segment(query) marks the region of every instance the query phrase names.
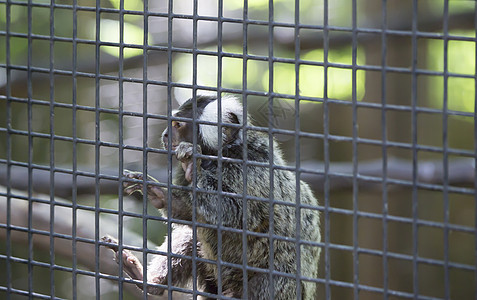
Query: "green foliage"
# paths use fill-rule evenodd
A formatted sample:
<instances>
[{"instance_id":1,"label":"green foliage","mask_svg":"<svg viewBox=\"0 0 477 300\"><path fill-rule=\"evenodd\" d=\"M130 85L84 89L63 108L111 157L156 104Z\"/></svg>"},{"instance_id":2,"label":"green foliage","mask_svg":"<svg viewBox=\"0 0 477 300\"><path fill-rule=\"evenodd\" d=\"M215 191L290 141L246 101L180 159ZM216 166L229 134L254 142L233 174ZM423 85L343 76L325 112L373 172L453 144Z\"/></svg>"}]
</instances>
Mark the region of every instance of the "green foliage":
<instances>
[{"instance_id":1,"label":"green foliage","mask_svg":"<svg viewBox=\"0 0 477 300\"><path fill-rule=\"evenodd\" d=\"M448 42L448 55L447 59L448 71L452 74L458 74L475 76L475 42L467 41L458 41L452 40ZM475 108L475 79L451 76L447 82L448 91L447 95L448 99L448 108L452 110L467 112L473 112ZM427 50L427 68L434 71L444 72L444 41L440 40L429 40ZM433 107L443 109L444 89L444 78L441 76L435 76L428 79L429 104ZM452 31L451 34L462 36L475 37L475 31Z\"/></svg>"},{"instance_id":2,"label":"green foliage","mask_svg":"<svg viewBox=\"0 0 477 300\"><path fill-rule=\"evenodd\" d=\"M102 19L100 27L100 38L102 42L120 43L120 21L115 20ZM131 44L141 46L143 45L144 30L140 27L128 22L124 22L123 27L124 32L122 42L126 44ZM124 58L128 58L144 54L143 53L143 49L135 48L124 48L123 53ZM104 46L100 49L113 56L119 57L120 49L118 46ZM149 35L149 41L151 38Z\"/></svg>"},{"instance_id":3,"label":"green foliage","mask_svg":"<svg viewBox=\"0 0 477 300\"><path fill-rule=\"evenodd\" d=\"M302 96L324 98L324 83L325 73L323 65L324 58L322 49L316 49L304 53L298 67L298 80L296 77L296 65L292 63L275 62L273 66L273 92L282 94L293 95L298 94ZM353 72L350 68L352 61L351 47L344 47L337 50L330 50L328 60L331 63L343 64L343 67L328 67L328 81L327 97L336 99L352 100L352 80ZM268 62L249 59L247 63L247 88L252 90L269 92L269 67ZM239 58L224 57L222 61L222 87L242 89L243 71L243 60ZM217 56L198 55L197 60L197 81L198 85L213 86L217 84L218 69ZM173 70L174 80L186 84L192 84L193 72L193 57L189 54L177 54ZM357 97L358 101L364 97L365 77L363 72L357 72L356 79ZM228 46L223 49L228 53L241 54L241 48ZM358 51L357 60L357 65L365 64L364 51ZM285 51L284 56L290 57L295 53ZM297 79L300 91L295 91ZM214 50L210 48L206 50Z\"/></svg>"},{"instance_id":4,"label":"green foliage","mask_svg":"<svg viewBox=\"0 0 477 300\"><path fill-rule=\"evenodd\" d=\"M143 10L143 4L142 0L123 0L123 9L128 10L134 10L138 11ZM121 8L120 3L122 2L119 0L109 0L113 6L114 8L119 9Z\"/></svg>"},{"instance_id":5,"label":"green foliage","mask_svg":"<svg viewBox=\"0 0 477 300\"><path fill-rule=\"evenodd\" d=\"M28 6L11 4L9 10L10 20L9 27L11 33L25 35L10 38L10 61L14 64L26 64L28 47L28 18ZM137 46L137 48L124 47L124 59L143 54L144 34L142 27L143 17L135 15L125 14L123 25L123 43ZM54 36L73 39L73 10L66 8L56 8L54 12L53 20L54 24ZM101 42L120 43L120 22L117 14L110 14L102 13L101 16L100 31ZM32 34L50 36L50 8L33 6L31 10ZM96 34L96 17L94 13L88 13L78 10L76 19L77 25L76 38L95 40ZM33 56L35 61L49 61L49 47L42 47L34 50ZM123 5L125 10L143 10L143 0L126 0ZM7 8L5 4L0 4L0 30L6 30L7 22ZM100 47L103 52L119 58L119 45ZM0 43L0 63L5 63L6 55L5 39L1 36ZM101 3L107 7L119 9L119 0L112 0ZM61 51L62 57L72 57L72 47L67 51ZM33 45L37 39L33 38ZM153 38L149 36L149 42Z\"/></svg>"}]
</instances>

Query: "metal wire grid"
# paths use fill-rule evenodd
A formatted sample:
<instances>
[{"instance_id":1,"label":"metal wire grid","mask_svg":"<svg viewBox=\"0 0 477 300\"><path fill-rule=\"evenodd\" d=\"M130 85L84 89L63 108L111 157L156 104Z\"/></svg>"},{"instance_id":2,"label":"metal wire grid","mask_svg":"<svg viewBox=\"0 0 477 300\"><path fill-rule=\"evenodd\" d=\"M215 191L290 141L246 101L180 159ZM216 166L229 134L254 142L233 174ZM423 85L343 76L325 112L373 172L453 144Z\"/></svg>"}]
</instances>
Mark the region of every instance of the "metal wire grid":
<instances>
[{"instance_id":1,"label":"metal wire grid","mask_svg":"<svg viewBox=\"0 0 477 300\"><path fill-rule=\"evenodd\" d=\"M323 242L317 245L323 248L324 274L314 280L324 286L326 299L331 299L331 286L352 288L357 300L361 291L379 292L386 299L392 296L419 299L434 299L419 294L418 264L442 265L445 272L445 299L450 299L449 270L453 268L476 272L475 266L456 263L449 260L449 232L454 231L476 234L474 228L449 223L449 193L476 195L474 189L448 186L449 155L475 157L475 151L449 148L447 118L452 115L477 116L473 113L448 110L447 90L449 77L476 78L471 75L449 73L447 64L448 42L452 40L471 41L476 39L448 34L449 2L444 5L444 34L421 32L417 29L417 1L413 1L412 31L389 30L386 26L387 22L386 0L383 0L382 16L384 27L380 29L366 29L357 27L357 1L352 2L353 17L352 28L337 27L328 25L328 1L324 1L324 26L300 25L299 4L296 0L295 20L293 24L274 22L274 4L269 4L269 21L260 21L248 19L248 0L244 3L243 20L222 17L223 3L219 1L219 17L198 16L198 1L194 0L194 12L192 16L173 14L173 1L169 0L168 13L155 13L148 11L148 2L144 1L144 12L125 10L123 1L119 10L100 8L100 0L96 1L96 7L80 6L75 0L72 5L35 3L31 1L25 2L6 1L6 30L0 34L5 37L6 55L4 67L7 75L6 94L0 97L6 104L7 127L0 129L5 135L7 155L0 163L6 165L7 182L11 182L11 166L19 166L28 168L28 193L26 197L14 193L7 183L7 193L0 195L7 198L6 224L0 224L0 228L6 230L6 254L0 256L6 263L7 284L0 287L9 296L17 294L46 299L55 296L54 270L71 271L73 282L72 297L77 298L77 274L95 276L96 295L100 295L100 279L117 279L120 292L126 279L122 274L118 277L100 273L99 242L99 214L104 213L117 213L119 249L140 249L123 245L122 229L124 216L143 217L143 261L151 253L158 253L147 248L147 221L165 219L147 215L147 206L143 204L143 214L126 213L120 200L118 211L100 207L100 179L118 179L120 187L124 179L102 174L99 166L100 146L119 148L119 173L124 169L123 151L127 149L143 151L143 172L148 173L148 152L165 152L148 147L147 122L149 118L166 119L170 127L173 102L171 96L173 87L191 88L195 97L199 89L216 91L219 97L224 92L242 94L245 111L248 97L252 95L267 96L269 100L270 122L273 109L272 101L276 97L295 100L295 128L300 128L299 100L311 100L323 102L324 132L320 134L261 127L249 126L245 117L243 130L259 130L269 132L270 138L275 134L294 134L297 165L293 167L279 167L270 162L270 177L273 178L273 169L295 170L298 179L301 172L325 175L323 207ZM328 98L328 77L324 79L324 98L318 98L273 93L273 64L278 62L295 63L296 89L299 89L299 64L324 66L325 72L332 66L353 70L352 102ZM320 63L302 60L299 55L300 36L295 34L295 59L274 57L273 30L277 27L294 28L297 33L302 29L317 29L323 31L324 61ZM144 15L144 46L124 44L124 26L120 26L120 43L99 42L101 13L117 13L124 25L124 14ZM76 115L79 110L95 112L95 123L99 124L100 114L105 112L119 114L119 143L107 143L101 140L99 126L95 126L95 140L78 138ZM72 208L73 224L76 224L77 210L88 210L95 212L96 230L94 240L78 238L75 225L71 235L54 232L55 206ZM93 173L78 170L77 159L73 160L71 169L56 167L54 157L55 139L73 142L73 156L77 158L77 144L87 144L95 146L95 169ZM55 251L50 251L50 262L36 261L33 256L33 235L50 236L50 250L55 248L55 238L72 240L72 268L55 264ZM417 106L417 77L422 74L442 76L444 80L444 110ZM435 38L444 40L444 73L417 68L417 42L418 38ZM443 152L444 185L424 184L417 181L418 151ZM356 93L356 74L358 70L382 71L382 103L358 103ZM392 105L386 102L386 76L388 72L406 73L412 76L412 106ZM420 225L442 229L444 236L444 261L418 257L418 232ZM417 209L418 189L443 191L445 216L443 223L419 219ZM410 149L413 153L413 181L409 182L387 178L388 147ZM419 145L417 139L417 116L422 113L442 115L444 121L442 129L443 147ZM386 40L389 35L408 36L412 38L412 68L389 67L385 60L387 49ZM382 66L357 65L357 37L358 33L376 33L382 36ZM411 111L412 115L412 144L387 141L386 111ZM397 258L413 262L413 292L409 293L388 288L388 258ZM384 178L364 176L358 173L358 144L382 146ZM300 137L323 138L325 169L321 172L300 168ZM412 255L388 252L387 224L391 221L411 224L413 233ZM358 138L357 107L367 107L382 110L382 140ZM382 183L383 214L363 212L358 209L358 182L362 180ZM408 218L389 215L387 205L390 184L412 187L413 218ZM353 144L353 174L349 175L330 172L329 141L345 141ZM361 248L358 243L358 218L383 219L383 249L379 250ZM328 62L329 31L352 32L352 65ZM383 257L383 288L360 284L358 256L363 253ZM331 135L329 127L329 104L351 105L353 113L353 134L349 137ZM330 204L330 179L335 175L353 179L353 210L339 209ZM330 236L330 212L353 216L353 246L332 244ZM345 250L354 254L353 282L344 282L331 279L330 253L334 250ZM267 61L269 65L269 92L261 93L247 89L247 60ZM223 57L243 58L243 86L240 90L222 88L221 63ZM217 88L197 85L197 56L202 54L219 56ZM269 56L248 55L247 35L250 24L269 26ZM222 25L227 22L243 24L243 56L224 52L222 42ZM215 21L218 25L218 53L197 49L197 24L199 20ZM193 85L174 83L172 76L173 53L189 53L193 55ZM147 85L167 85L168 117L149 114L147 106ZM193 19L193 49L174 47L172 43L172 22L174 18ZM123 77L123 51L125 47L143 49L143 80ZM122 120L126 115L143 117L143 147L124 146ZM123 110L123 85L126 81L143 84L143 115ZM148 16L168 17L168 46L148 46ZM149 80L147 53L151 50L168 52L168 81ZM100 108L100 79L116 80L119 84L119 110ZM96 12L96 41L77 39L77 12L82 10ZM120 48L118 77L100 73L100 46L115 46ZM55 69L52 52L56 41L71 42L73 46L73 63L71 71ZM79 205L76 200L77 176L93 177L96 182L94 207ZM73 9L73 38L63 38L55 36L54 10L58 8ZM56 74L71 76L73 83L73 103L69 104L55 102L53 83ZM77 105L77 77L95 78L96 87L94 107ZM73 189L71 205L55 201L55 173L72 174ZM77 44L95 44L96 71L92 73L78 71ZM72 109L72 137L56 135L54 129L54 107ZM78 268L76 254L78 241L95 244L95 268L92 272ZM32 10L33 6L50 8L50 35L32 34ZM50 201L35 197L32 186L34 169L50 171ZM23 5L28 7L28 34L18 33L10 31L11 5ZM49 68L32 67L32 46L33 39L50 41ZM34 202L50 204L51 221L49 231L35 229L33 225L32 206ZM33 72L50 74L50 101L45 101L32 98ZM32 123L33 104L50 107L50 134L35 132ZM11 37L28 38L28 63L24 66L11 64ZM28 227L12 226L11 199L22 199L29 202ZM28 107L28 131L11 128L11 103L26 103ZM18 258L12 255L11 231L20 231L28 233L29 259ZM33 283L33 267L50 268L50 295L35 293ZM27 71L28 98L13 97L11 92L12 70ZM50 142L50 165L33 163L34 138L48 138ZM28 290L12 288L12 262L25 263L28 267ZM12 139L14 135L26 136L28 140L28 162L21 162L12 160ZM168 152L169 164L168 186L172 185L172 155ZM244 228L242 232L245 246L250 233ZM194 281L192 293L194 297L200 294ZM245 274L249 268L245 260L241 266ZM175 287L168 290L170 298L173 290L189 291ZM167 219L169 235L172 221L181 221ZM477 142L477 128L474 122L474 138ZM270 213L276 201L270 198ZM198 275L194 258L193 276ZM172 257L170 241L167 256ZM220 225L218 230L233 231ZM219 269L230 264L220 262ZM197 227L195 215L191 226ZM271 278L276 273L272 268L269 273ZM243 196L243 204L251 198ZM117 190L122 200L122 188ZM249 288L244 280L244 292ZM270 241L278 237L270 234ZM221 154L217 159L221 165ZM297 208L304 206L297 202ZM248 183L245 175L244 186ZM122 270L120 257L120 275ZM246 254L246 247L241 250Z\"/></svg>"}]
</instances>

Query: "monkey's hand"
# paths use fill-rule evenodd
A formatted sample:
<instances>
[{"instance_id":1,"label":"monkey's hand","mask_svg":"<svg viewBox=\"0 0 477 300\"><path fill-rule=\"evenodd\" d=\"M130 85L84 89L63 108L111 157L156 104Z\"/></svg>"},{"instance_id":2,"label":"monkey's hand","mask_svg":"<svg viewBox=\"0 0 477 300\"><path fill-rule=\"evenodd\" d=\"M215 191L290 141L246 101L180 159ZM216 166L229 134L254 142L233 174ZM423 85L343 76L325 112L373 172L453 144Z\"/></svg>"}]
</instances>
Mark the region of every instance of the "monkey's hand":
<instances>
[{"instance_id":1,"label":"monkey's hand","mask_svg":"<svg viewBox=\"0 0 477 300\"><path fill-rule=\"evenodd\" d=\"M137 181L144 181L143 173L139 172L135 172L127 170L124 170L123 176L128 179L132 179L137 180L133 182L126 180L123 183L124 192L128 195L130 195L136 192L143 194L143 184ZM155 208L160 209L165 207L167 203L166 192L161 187L151 184L147 184L147 195L148 199ZM156 179L148 175L147 181L158 182Z\"/></svg>"},{"instance_id":2,"label":"monkey's hand","mask_svg":"<svg viewBox=\"0 0 477 300\"><path fill-rule=\"evenodd\" d=\"M193 173L193 159L194 147L192 143L186 142L180 142L175 151L176 151L176 158L181 161L181 165L185 173L185 177L187 181L191 182ZM198 157L196 160L196 169L198 173L200 169L201 161ZM196 152L198 154L202 154L200 145L197 145Z\"/></svg>"},{"instance_id":3,"label":"monkey's hand","mask_svg":"<svg viewBox=\"0 0 477 300\"><path fill-rule=\"evenodd\" d=\"M142 265L138 259L129 251L123 248L122 253L122 258L123 270L128 274L131 279L141 281L143 280L143 269ZM104 236L101 240L105 245L108 248L114 251L115 255L114 260L119 264L119 248L117 240L109 236Z\"/></svg>"}]
</instances>

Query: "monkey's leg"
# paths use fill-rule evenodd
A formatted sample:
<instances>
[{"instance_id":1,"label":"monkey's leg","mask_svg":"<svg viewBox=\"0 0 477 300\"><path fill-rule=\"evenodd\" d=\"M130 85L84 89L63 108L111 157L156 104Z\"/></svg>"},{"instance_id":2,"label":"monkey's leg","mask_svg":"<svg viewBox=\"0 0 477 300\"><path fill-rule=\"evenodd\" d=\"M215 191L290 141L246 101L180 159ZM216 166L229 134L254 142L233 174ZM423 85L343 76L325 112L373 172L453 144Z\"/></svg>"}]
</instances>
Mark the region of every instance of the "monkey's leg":
<instances>
[{"instance_id":1,"label":"monkey's leg","mask_svg":"<svg viewBox=\"0 0 477 300\"><path fill-rule=\"evenodd\" d=\"M270 299L270 287L269 283L270 283L268 274L260 273L262 274L255 274L248 282L248 299L255 300Z\"/></svg>"},{"instance_id":2,"label":"monkey's leg","mask_svg":"<svg viewBox=\"0 0 477 300\"><path fill-rule=\"evenodd\" d=\"M171 243L171 256L170 254L171 269L168 268L168 261L169 259L167 255L156 254L147 268L148 280L148 284L157 284L168 285L168 274L171 273L171 286L185 287L192 278L192 262L193 248L198 246L193 245L192 229L188 226L178 224L172 232ZM135 280L143 281L143 267L140 262L130 251L123 249L122 253L123 269L129 277ZM102 238L102 242L107 243L106 247L114 251L116 262L119 262L119 251L117 242L113 237L106 236ZM155 295L162 295L165 289L160 287L151 285L147 289L147 293ZM168 244L167 238L158 250L164 252L168 251ZM142 290L143 284L137 282L137 286ZM199 262L197 262L199 270L203 270Z\"/></svg>"},{"instance_id":3,"label":"monkey's leg","mask_svg":"<svg viewBox=\"0 0 477 300\"><path fill-rule=\"evenodd\" d=\"M270 281L269 274L262 273L256 274L248 281L248 299L255 300L270 299ZM296 280L282 276L274 276L273 283L274 292L273 299L278 300L283 300L296 299Z\"/></svg>"},{"instance_id":4,"label":"monkey's leg","mask_svg":"<svg viewBox=\"0 0 477 300\"><path fill-rule=\"evenodd\" d=\"M168 285L169 273L171 276L170 286L185 287L191 282L193 265L192 261L193 249L198 246L193 245L192 228L186 225L175 225L173 230L170 236L166 238L162 245L158 249L158 251L170 254L169 256L159 254L154 256L148 267L148 277L151 282L158 284ZM171 244L170 252L168 252L169 247L169 239ZM170 260L171 269L168 268Z\"/></svg>"},{"instance_id":5,"label":"monkey's leg","mask_svg":"<svg viewBox=\"0 0 477 300\"><path fill-rule=\"evenodd\" d=\"M158 209L165 208L167 200L165 195L167 194L165 190L158 186L151 184L147 184L147 197L151 204ZM136 182L124 181L123 184L124 192L129 195L130 195L136 192L143 193L143 184ZM136 172L125 170L123 174L126 178L130 179L134 179L142 181L144 180L144 175L140 172ZM148 175L147 181L159 182L156 179Z\"/></svg>"},{"instance_id":6,"label":"monkey's leg","mask_svg":"<svg viewBox=\"0 0 477 300\"><path fill-rule=\"evenodd\" d=\"M122 253L123 270L128 274L131 279L142 281L143 279L143 269L142 265L138 259L129 251L123 248ZM107 243L105 246L110 249L114 251L115 255L114 260L119 263L119 249L117 240L109 236L104 236L101 240L102 242Z\"/></svg>"},{"instance_id":7,"label":"monkey's leg","mask_svg":"<svg viewBox=\"0 0 477 300\"><path fill-rule=\"evenodd\" d=\"M139 281L143 281L143 267L138 258L129 251L123 248L122 253L123 270L131 279ZM107 243L106 247L114 251L115 255L115 261L119 263L119 251L118 244L117 240L108 236L106 236L101 239L101 241ZM148 276L148 284L167 284L167 276L162 278L162 280L157 276ZM147 293L155 295L160 295L163 293L164 289L156 286L147 286ZM138 288L143 289L143 283L136 283Z\"/></svg>"}]
</instances>

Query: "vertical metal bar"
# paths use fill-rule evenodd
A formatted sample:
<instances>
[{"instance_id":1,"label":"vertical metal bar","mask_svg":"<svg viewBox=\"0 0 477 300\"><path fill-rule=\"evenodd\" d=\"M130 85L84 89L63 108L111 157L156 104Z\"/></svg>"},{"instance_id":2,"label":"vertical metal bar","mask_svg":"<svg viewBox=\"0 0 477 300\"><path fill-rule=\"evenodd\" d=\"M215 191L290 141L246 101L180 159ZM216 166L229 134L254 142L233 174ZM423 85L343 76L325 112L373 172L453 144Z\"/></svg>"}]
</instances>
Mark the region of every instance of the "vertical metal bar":
<instances>
[{"instance_id":1,"label":"vertical metal bar","mask_svg":"<svg viewBox=\"0 0 477 300\"><path fill-rule=\"evenodd\" d=\"M329 211L330 207L330 186L329 173L330 163L329 140L329 121L328 88L328 63L329 41L328 12L329 11L328 0L324 0L323 6L324 16L324 26L323 31L324 39L323 72L324 72L323 93L323 125L324 135L323 139L324 155L324 246L325 268L325 299L330 300L331 298L331 288L330 284L331 278L330 255L330 215Z\"/></svg>"},{"instance_id":2,"label":"vertical metal bar","mask_svg":"<svg viewBox=\"0 0 477 300\"><path fill-rule=\"evenodd\" d=\"M77 153L78 155L77 146L77 126L76 128L77 120L77 0L73 0L73 6L72 10L73 18L72 61L72 114L73 148L72 177L73 182L72 183L72 249L73 257L72 261L73 299L77 299L77 251L77 208Z\"/></svg>"},{"instance_id":3,"label":"vertical metal bar","mask_svg":"<svg viewBox=\"0 0 477 300\"><path fill-rule=\"evenodd\" d=\"M100 189L99 191L100 181L99 177L100 171L100 147L101 143L100 136L100 129L101 124L100 119L100 75L100 39L101 7L101 0L96 0L95 23L96 21L95 44L95 202L94 206L95 222L95 283L96 299L99 300L101 295L100 290L100 247L99 243L100 237Z\"/></svg>"},{"instance_id":4,"label":"vertical metal bar","mask_svg":"<svg viewBox=\"0 0 477 300\"><path fill-rule=\"evenodd\" d=\"M474 223L475 231L474 235L475 243L475 249L474 254L475 252L474 277L474 290L477 290L477 191L477 166L477 154L474 158L474 206L475 204L474 213ZM474 153L477 153L477 122L474 121L477 120L477 58L477 47L475 47L475 54L474 77L474 117L473 115L474 123ZM475 2L474 9L474 31L477 32L477 2ZM477 293L475 293L474 299L477 299Z\"/></svg>"},{"instance_id":5,"label":"vertical metal bar","mask_svg":"<svg viewBox=\"0 0 477 300\"><path fill-rule=\"evenodd\" d=\"M300 179L301 175L300 168L301 164L300 163L301 158L300 153L300 85L300 79L299 75L300 67L300 40L299 36L300 32L300 19L299 15L300 9L299 0L295 0L295 18L294 22L295 48L295 123L295 132L294 136L295 142L295 187L296 198L295 209L295 220L296 226L295 231L296 271L296 299L302 299L301 270L301 251L300 247L301 241L301 193L300 186L301 188Z\"/></svg>"},{"instance_id":6,"label":"vertical metal bar","mask_svg":"<svg viewBox=\"0 0 477 300\"><path fill-rule=\"evenodd\" d=\"M55 187L55 135L55 129L54 122L55 124L54 111L55 104L54 93L54 36L55 32L54 27L54 0L50 0L50 24L49 51L50 49L49 58L49 84L50 93L49 97L50 103L50 151L50 229L50 282L50 296L55 298L55 278L54 274L55 260L55 251L54 253L55 245L54 241L55 223L55 193L54 195Z\"/></svg>"},{"instance_id":7,"label":"vertical metal bar","mask_svg":"<svg viewBox=\"0 0 477 300\"><path fill-rule=\"evenodd\" d=\"M417 0L413 0L412 31L412 61L411 72L412 80L411 109L411 115L412 147L412 215L413 221L412 225L413 239L413 292L416 299L419 295L418 254L418 243L419 239L418 235L419 231L418 220L418 193L417 184L418 162L418 152L417 147L418 143L417 136L417 124L418 120L417 107L417 50L418 46L417 41Z\"/></svg>"},{"instance_id":8,"label":"vertical metal bar","mask_svg":"<svg viewBox=\"0 0 477 300\"><path fill-rule=\"evenodd\" d=\"M357 5L356 0L352 0L352 5L352 113L353 125L352 133L353 137L352 141L353 165L353 237L353 267L354 299L359 299L359 260L358 221L359 221L358 214L359 209L358 198L358 138L358 128L357 109L358 111L356 75L357 71Z\"/></svg>"},{"instance_id":9,"label":"vertical metal bar","mask_svg":"<svg viewBox=\"0 0 477 300\"><path fill-rule=\"evenodd\" d=\"M382 210L383 218L383 226L382 230L383 234L383 255L382 259L383 267L383 299L388 300L388 218L388 192L387 179L388 173L387 138L387 119L386 115L387 111L387 95L386 74L387 70L386 68L387 46L387 0L382 0L382 21L381 48L381 100L382 106L381 113L382 131L381 135L382 137L382 169L383 173L382 184L383 189L382 194L382 198L383 206Z\"/></svg>"},{"instance_id":10,"label":"vertical metal bar","mask_svg":"<svg viewBox=\"0 0 477 300\"><path fill-rule=\"evenodd\" d=\"M118 215L118 235L119 253L120 253L118 261L119 267L119 300L123 299L124 276L123 271L123 259L122 254L124 242L123 234L124 218L124 206L122 176L124 168L124 145L123 114L124 108L123 104L124 96L124 80L123 76L124 62L124 0L120 0L119 19L119 59L118 82L119 92L118 96L119 100L118 114L119 132L119 163L118 178L119 184Z\"/></svg>"},{"instance_id":11,"label":"vertical metal bar","mask_svg":"<svg viewBox=\"0 0 477 300\"><path fill-rule=\"evenodd\" d=\"M27 67L27 103L28 109L27 113L28 121L28 202L28 247L29 251L28 258L28 294L31 299L33 296L33 249L33 235L32 231L33 227L33 198L32 200L33 192L32 188L33 186L33 136L32 134L33 130L32 119L33 115L32 102L32 68L31 70L32 59L32 0L29 0L27 9L28 11L28 30L27 34L28 42Z\"/></svg>"},{"instance_id":12,"label":"vertical metal bar","mask_svg":"<svg viewBox=\"0 0 477 300\"><path fill-rule=\"evenodd\" d=\"M449 169L448 163L449 159L448 150L448 82L449 75L448 70L448 47L449 41L448 37L449 31L448 22L449 12L449 1L444 1L443 29L444 45L444 55L443 70L444 74L443 109L443 151L443 186L444 208L444 279L445 299L450 299L449 264L449 224L450 214L448 185L449 183Z\"/></svg>"},{"instance_id":13,"label":"vertical metal bar","mask_svg":"<svg viewBox=\"0 0 477 300\"><path fill-rule=\"evenodd\" d=\"M475 258L474 267L474 291L477 290L477 191L477 166L477 154L474 157L474 217L474 226L475 230L474 231L475 249L474 254L475 252L474 260ZM475 55L474 76L474 114L473 118L474 122L474 153L477 153L477 122L474 121L477 120L477 58L477 47L475 47ZM477 2L475 2L474 9L474 30L477 34ZM477 300L477 291L473 298Z\"/></svg>"},{"instance_id":14,"label":"vertical metal bar","mask_svg":"<svg viewBox=\"0 0 477 300\"><path fill-rule=\"evenodd\" d=\"M172 122L171 118L172 114L172 90L173 86L172 73L173 68L172 65L172 57L173 53L172 49L173 25L173 0L168 0L168 40L167 57L168 61L167 80L167 105L168 127L169 131L172 127ZM167 235L171 238L172 229L171 216L172 212L170 203L172 199L172 189L168 187L167 193L168 200L167 211ZM171 149L172 141L172 134L168 134L168 158L167 156L168 164L168 186L172 186L172 153ZM172 270L171 256L172 248L172 239L168 237L167 241L167 266L168 270ZM167 282L169 287L172 285L172 272L168 272ZM168 288L168 299L172 299L172 290Z\"/></svg>"},{"instance_id":15,"label":"vertical metal bar","mask_svg":"<svg viewBox=\"0 0 477 300\"><path fill-rule=\"evenodd\" d=\"M223 213L222 200L223 196L222 183L222 164L223 156L222 149L223 143L222 132L222 100L221 96L222 92L222 67L223 49L222 45L223 17L223 0L218 0L218 43L217 48L218 52L217 63L217 112L218 116L217 121L218 142L217 165L217 184L218 188L217 193L218 213L217 236L218 237L217 244L218 244L217 251L217 283L219 299L223 292L222 287L222 223Z\"/></svg>"},{"instance_id":16,"label":"vertical metal bar","mask_svg":"<svg viewBox=\"0 0 477 300\"><path fill-rule=\"evenodd\" d=\"M192 98L196 100L197 94L197 83L198 61L198 56L197 51L198 47L197 43L198 25L198 0L194 0L193 9L193 46L192 50L193 56L193 67L192 90ZM193 296L194 300L198 297L197 270L197 247L193 247L193 259L192 263L193 285ZM197 111L197 101L192 101L192 111L193 145L196 146L198 142L197 138L199 133L197 123L198 118ZM192 214L192 223L193 245L197 245L197 211L193 208ZM197 172L193 172L193 176L192 180L193 184L192 195L193 203L192 208L197 207L197 191L195 187L197 187ZM197 158L193 155L193 170L197 170Z\"/></svg>"},{"instance_id":17,"label":"vertical metal bar","mask_svg":"<svg viewBox=\"0 0 477 300\"><path fill-rule=\"evenodd\" d=\"M248 62L248 0L244 0L243 9L243 46L242 50L243 54L242 85L243 115L242 139L243 141L243 160L242 171L243 175L242 206L244 208L248 208L247 194L248 176L247 178L248 170L248 164L247 166L248 158L247 133L248 120L247 115L247 90L248 86L247 82ZM242 297L244 298L248 297L248 272L247 268L248 262L248 250L247 252L248 244L247 234L248 226L248 209L243 209L243 214L242 220L243 228L242 237L243 279L243 293Z\"/></svg>"},{"instance_id":18,"label":"vertical metal bar","mask_svg":"<svg viewBox=\"0 0 477 300\"><path fill-rule=\"evenodd\" d=\"M10 63L10 57L11 53L10 48L10 36L11 14L11 7L10 0L7 0L5 12L6 16L6 21L5 28L6 32L5 37L5 44L6 48L5 51L6 71L6 124L6 156L7 160L6 179L7 204L6 211L6 282L7 289L6 294L7 300L11 300L12 278L12 268L11 264L12 252L11 227L11 215L12 211L11 206L11 180L12 146L12 121L11 98L11 87L12 81Z\"/></svg>"},{"instance_id":19,"label":"vertical metal bar","mask_svg":"<svg viewBox=\"0 0 477 300\"><path fill-rule=\"evenodd\" d=\"M270 180L269 205L269 250L270 248L269 257L269 277L270 299L274 299L274 279L273 275L274 269L274 241L275 237L274 232L274 159L273 142L274 144L273 135L273 111L274 89L274 85L273 81L274 77L274 43L273 39L274 35L273 33L274 29L274 10L273 1L269 1L268 37L268 62L269 76L268 99L268 108L269 114L268 119L269 123L268 127L269 143L269 176Z\"/></svg>"},{"instance_id":20,"label":"vertical metal bar","mask_svg":"<svg viewBox=\"0 0 477 300\"><path fill-rule=\"evenodd\" d=\"M143 61L143 100L143 175L144 173L143 179L146 181L148 177L148 119L148 90L147 92L148 84L147 85L148 77L148 31L148 18L149 14L148 9L148 1L144 1L143 4ZM147 209L148 205L147 194L147 183L143 182L143 215L142 219L143 233L143 252L142 250L143 258L143 292L147 290L147 284L148 280L147 273L148 273L147 266L147 252L148 214ZM143 293L144 300L148 299L147 293Z\"/></svg>"}]
</instances>

